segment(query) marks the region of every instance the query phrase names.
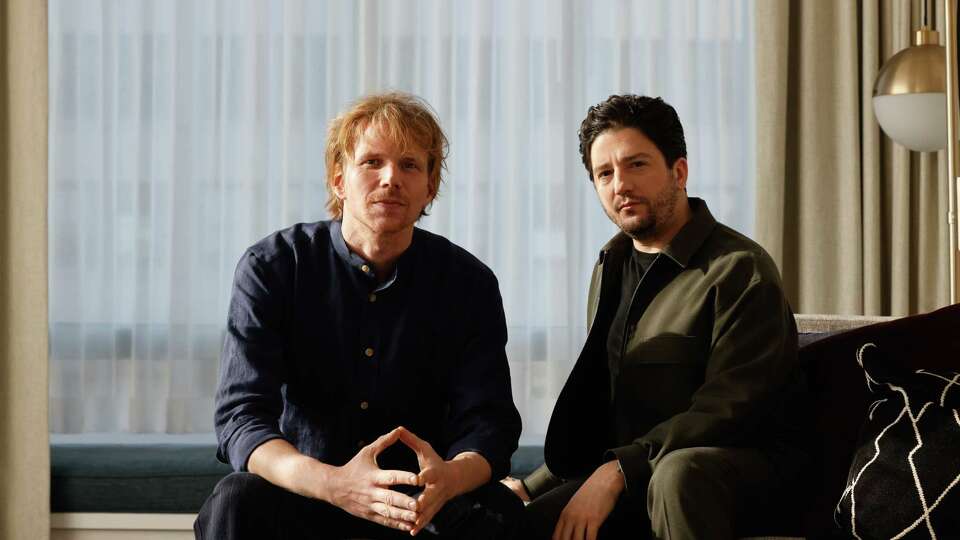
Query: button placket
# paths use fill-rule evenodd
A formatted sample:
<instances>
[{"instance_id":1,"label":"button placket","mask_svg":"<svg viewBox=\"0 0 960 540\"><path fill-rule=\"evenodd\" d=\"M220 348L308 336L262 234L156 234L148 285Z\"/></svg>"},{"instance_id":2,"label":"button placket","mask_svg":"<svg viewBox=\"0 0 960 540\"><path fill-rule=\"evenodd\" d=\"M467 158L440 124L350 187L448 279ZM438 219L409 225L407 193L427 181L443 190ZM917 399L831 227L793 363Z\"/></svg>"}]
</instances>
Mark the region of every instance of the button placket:
<instances>
[{"instance_id":1,"label":"button placket","mask_svg":"<svg viewBox=\"0 0 960 540\"><path fill-rule=\"evenodd\" d=\"M372 279L367 285L369 287L354 300L359 303L360 325L358 360L355 366L359 384L355 390L351 416L355 435L362 442L366 443L376 437L375 432L381 430L376 424L377 415L372 407L376 394L377 382L381 360L383 359L381 317L382 303L375 303L379 298ZM371 266L365 265L361 269L370 276ZM358 447L365 446L358 443Z\"/></svg>"}]
</instances>

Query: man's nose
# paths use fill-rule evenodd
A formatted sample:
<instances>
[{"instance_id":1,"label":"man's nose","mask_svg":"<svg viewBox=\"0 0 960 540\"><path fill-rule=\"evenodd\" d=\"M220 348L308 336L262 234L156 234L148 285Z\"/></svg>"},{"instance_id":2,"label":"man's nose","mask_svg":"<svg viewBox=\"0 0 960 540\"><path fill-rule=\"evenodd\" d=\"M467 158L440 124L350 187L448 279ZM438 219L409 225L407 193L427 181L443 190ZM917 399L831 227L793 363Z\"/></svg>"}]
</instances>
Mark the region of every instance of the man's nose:
<instances>
[{"instance_id":1,"label":"man's nose","mask_svg":"<svg viewBox=\"0 0 960 540\"><path fill-rule=\"evenodd\" d=\"M613 181L614 193L619 195L620 194L627 193L631 187L627 184L625 177L618 171L613 171Z\"/></svg>"},{"instance_id":2,"label":"man's nose","mask_svg":"<svg viewBox=\"0 0 960 540\"><path fill-rule=\"evenodd\" d=\"M398 184L397 166L395 164L387 162L380 170L379 180L382 187L386 187L397 186Z\"/></svg>"}]
</instances>

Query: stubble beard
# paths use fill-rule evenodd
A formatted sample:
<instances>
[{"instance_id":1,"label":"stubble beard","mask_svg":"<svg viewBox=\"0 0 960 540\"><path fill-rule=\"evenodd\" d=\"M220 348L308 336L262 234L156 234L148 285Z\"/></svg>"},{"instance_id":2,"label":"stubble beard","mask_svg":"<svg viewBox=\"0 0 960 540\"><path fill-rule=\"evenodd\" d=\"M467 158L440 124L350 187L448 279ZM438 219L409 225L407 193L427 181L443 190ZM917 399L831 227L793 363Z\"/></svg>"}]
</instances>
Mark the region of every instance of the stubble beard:
<instances>
[{"instance_id":1,"label":"stubble beard","mask_svg":"<svg viewBox=\"0 0 960 540\"><path fill-rule=\"evenodd\" d=\"M658 193L652 202L645 198L640 200L639 204L646 206L646 215L632 223L620 217L619 212L610 218L627 235L633 239L643 241L654 239L664 225L671 222L674 214L681 189L672 181Z\"/></svg>"}]
</instances>

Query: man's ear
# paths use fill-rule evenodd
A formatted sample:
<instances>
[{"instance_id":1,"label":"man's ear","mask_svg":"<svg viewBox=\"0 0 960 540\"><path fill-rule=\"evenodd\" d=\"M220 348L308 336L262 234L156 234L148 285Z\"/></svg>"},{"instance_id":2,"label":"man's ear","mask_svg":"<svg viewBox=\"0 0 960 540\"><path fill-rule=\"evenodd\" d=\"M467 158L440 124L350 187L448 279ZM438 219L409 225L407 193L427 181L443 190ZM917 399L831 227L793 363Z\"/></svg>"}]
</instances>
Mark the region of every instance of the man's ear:
<instances>
[{"instance_id":1,"label":"man's ear","mask_svg":"<svg viewBox=\"0 0 960 540\"><path fill-rule=\"evenodd\" d=\"M345 192L343 186L343 168L339 163L335 165L334 175L332 179L331 184L334 193L339 199L343 200L345 197Z\"/></svg>"},{"instance_id":2,"label":"man's ear","mask_svg":"<svg viewBox=\"0 0 960 540\"><path fill-rule=\"evenodd\" d=\"M434 202L439 190L439 182L434 186L430 184L432 184L428 179L428 199L421 210L421 218L423 215L427 215L428 210L430 210Z\"/></svg>"},{"instance_id":3,"label":"man's ear","mask_svg":"<svg viewBox=\"0 0 960 540\"><path fill-rule=\"evenodd\" d=\"M672 172L677 183L678 188L685 190L688 178L688 163L686 158L681 157L676 159L672 167Z\"/></svg>"}]
</instances>

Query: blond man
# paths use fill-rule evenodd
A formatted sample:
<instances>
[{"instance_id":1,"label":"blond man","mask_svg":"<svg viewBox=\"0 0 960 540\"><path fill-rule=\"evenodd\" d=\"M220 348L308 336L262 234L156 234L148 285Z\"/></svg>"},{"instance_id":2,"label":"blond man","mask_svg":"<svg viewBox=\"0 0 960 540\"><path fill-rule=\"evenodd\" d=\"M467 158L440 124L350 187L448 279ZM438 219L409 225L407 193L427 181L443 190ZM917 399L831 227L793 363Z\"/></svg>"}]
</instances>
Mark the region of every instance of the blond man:
<instances>
[{"instance_id":1,"label":"blond man","mask_svg":"<svg viewBox=\"0 0 960 540\"><path fill-rule=\"evenodd\" d=\"M220 482L202 509L195 526L197 538L395 538L424 533L448 538L495 537L507 534L521 507L495 479L505 476L520 433L520 420L512 398L505 348L506 326L498 284L492 272L472 255L443 238L414 227L438 195L448 142L428 105L411 95L392 93L364 97L331 123L327 138L326 157L329 221L296 225L273 234L248 249L237 264L214 416L220 457L237 471Z\"/></svg>"}]
</instances>

